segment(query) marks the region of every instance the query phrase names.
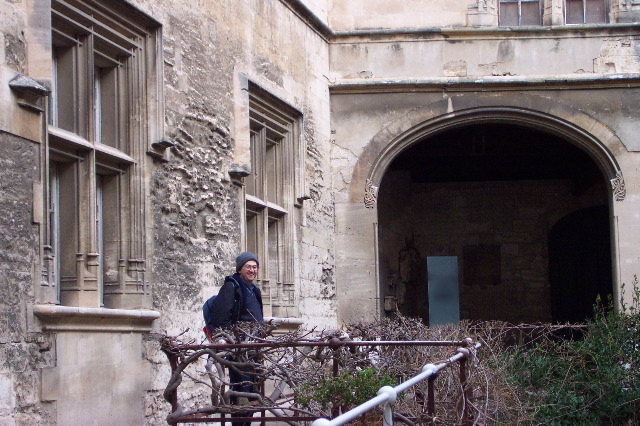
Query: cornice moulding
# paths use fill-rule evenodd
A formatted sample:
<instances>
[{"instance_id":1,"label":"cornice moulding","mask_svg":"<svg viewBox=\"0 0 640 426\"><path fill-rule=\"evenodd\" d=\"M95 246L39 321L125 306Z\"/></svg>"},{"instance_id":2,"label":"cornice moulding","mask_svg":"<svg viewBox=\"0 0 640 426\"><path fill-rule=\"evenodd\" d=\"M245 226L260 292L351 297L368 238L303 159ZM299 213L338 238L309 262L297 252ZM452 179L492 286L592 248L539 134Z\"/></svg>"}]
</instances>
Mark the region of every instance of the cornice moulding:
<instances>
[{"instance_id":1,"label":"cornice moulding","mask_svg":"<svg viewBox=\"0 0 640 426\"><path fill-rule=\"evenodd\" d=\"M468 77L438 77L418 79L348 79L336 80L329 86L331 94L354 93L381 93L404 92L430 92L447 90L458 91L509 90L551 90L574 89L596 89L627 88L640 87L640 74L577 74L575 75L531 76L490 76Z\"/></svg>"}]
</instances>

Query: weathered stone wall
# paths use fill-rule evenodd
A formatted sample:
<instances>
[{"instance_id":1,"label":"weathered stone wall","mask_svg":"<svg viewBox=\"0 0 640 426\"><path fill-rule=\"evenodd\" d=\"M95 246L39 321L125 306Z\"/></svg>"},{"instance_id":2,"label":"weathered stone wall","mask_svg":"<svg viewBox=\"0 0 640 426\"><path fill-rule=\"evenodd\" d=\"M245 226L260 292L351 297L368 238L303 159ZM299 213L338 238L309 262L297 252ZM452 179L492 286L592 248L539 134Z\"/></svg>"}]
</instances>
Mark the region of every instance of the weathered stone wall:
<instances>
[{"instance_id":1,"label":"weathered stone wall","mask_svg":"<svg viewBox=\"0 0 640 426\"><path fill-rule=\"evenodd\" d=\"M194 3L186 7L180 1L138 2L140 7L163 24L166 136L175 143L169 163L156 163L152 181L151 201L153 206L153 308L163 313L157 324L158 332L176 335L190 329L184 338L203 339L201 306L206 299L217 292L224 276L233 273L234 258L242 247L242 187L233 182L228 173L232 163L243 163L242 152L248 150L238 132L238 120L247 118L234 115L242 94L234 82L241 75L267 90L300 111L303 117L303 138L307 149L303 163L309 199L291 213L295 221L296 295L300 315L308 326L335 324L335 297L333 271L333 212L329 168L329 115L326 79L328 62L326 41L280 2L245 1L240 4L232 0ZM169 406L159 394L167 383L169 371L165 356L157 350L156 344L151 338L146 345L146 356L155 366L152 378L152 388L146 402L148 423L157 423L166 416Z\"/></svg>"},{"instance_id":2,"label":"weathered stone wall","mask_svg":"<svg viewBox=\"0 0 640 426\"><path fill-rule=\"evenodd\" d=\"M55 356L54 338L50 335L31 332L28 325L29 312L34 301L34 283L38 280L40 272L37 268L37 248L39 244L38 227L32 223L33 182L38 180L38 146L30 141L0 131L0 248L0 424L6 425L21 424L51 424L55 413L53 405L39 400L39 369L53 364Z\"/></svg>"},{"instance_id":3,"label":"weathered stone wall","mask_svg":"<svg viewBox=\"0 0 640 426\"><path fill-rule=\"evenodd\" d=\"M393 29L462 26L466 25L467 19L467 7L476 2L472 0L397 0L389 1L353 0L349 1L333 0L331 5L330 18L330 26L335 31L344 31L370 29Z\"/></svg>"},{"instance_id":4,"label":"weathered stone wall","mask_svg":"<svg viewBox=\"0 0 640 426\"><path fill-rule=\"evenodd\" d=\"M232 163L245 161L248 148L237 134L237 107L241 96L235 83L240 74L302 112L303 122L301 139L306 145L302 169L309 199L290 213L295 223L295 277L298 313L311 326L331 327L336 324L333 245L333 200L331 190L329 130L328 55L327 41L285 2L242 1L198 2L185 6L184 1L141 1L131 2L160 22L163 34L165 135L175 143L167 163L157 161L150 176L148 197L153 209L147 218L149 226L147 247L153 258L147 269L153 297L153 308L162 314L155 326L158 332L174 335L187 331L183 338L202 340L202 302L218 290L224 276L233 272L233 259L242 247L242 187L231 181L228 171ZM137 366L139 355L153 368L143 411L149 424L162 423L170 407L161 397L170 369L153 336L148 336L140 347L140 333L30 333L27 325L39 329L30 309L35 301L33 283L40 279L40 230L31 223L42 189L34 197L33 184L40 181L40 146L3 133L3 188L11 188L0 198L3 204L2 235L2 293L3 333L0 347L3 363L0 372L0 422L32 424L81 419L88 408L74 402L82 393L82 385L102 390L112 379L124 386L120 395L109 394L109 404L122 404L121 396L131 401L131 408L121 415L131 420L139 400L131 393L145 384L145 368ZM5 2L0 6L2 51L0 71L3 83L0 89L0 129L41 142L43 129L42 116L19 109L6 83L18 72L33 76L45 83L50 80L50 50L48 8L43 1L19 2ZM328 2L315 0L305 3L322 20L327 21ZM64 385L75 386L67 393L55 385L74 368L81 379ZM120 372L129 367L132 380L118 379ZM91 375L93 364L107 376ZM121 357L106 350L112 346L121 352ZM64 415L56 415L55 406L64 408ZM104 423L117 419L101 415ZM40 396L38 390L43 382L46 388ZM39 403L41 397L51 402ZM76 349L89 344L87 350ZM40 384L41 369L45 377ZM97 338L100 344L89 343Z\"/></svg>"},{"instance_id":5,"label":"weathered stone wall","mask_svg":"<svg viewBox=\"0 0 640 426\"><path fill-rule=\"evenodd\" d=\"M409 79L447 77L459 78L485 76L539 76L624 73L636 73L640 71L640 57L634 47L637 43L638 35L636 28L604 28L591 32L591 37L585 39L580 31L565 26L552 30L543 38L533 39L526 34L510 33L498 30L457 31L453 30L430 34L405 35L382 40L378 37L372 39L344 36L331 45L332 77L337 81L345 79Z\"/></svg>"},{"instance_id":6,"label":"weathered stone wall","mask_svg":"<svg viewBox=\"0 0 640 426\"><path fill-rule=\"evenodd\" d=\"M0 7L0 102L0 424L6 425L23 424L55 424L55 405L48 402L42 402L39 394L40 368L53 365L55 361L55 336L34 332L30 326L31 310L41 277L40 263L38 257L40 248L39 227L34 222L34 183L40 182L39 147L42 127L39 114L18 107L7 83L18 73L26 73L28 48L25 30L27 13L22 2L1 2Z\"/></svg>"},{"instance_id":7,"label":"weathered stone wall","mask_svg":"<svg viewBox=\"0 0 640 426\"><path fill-rule=\"evenodd\" d=\"M156 164L152 197L155 208L154 251L156 255L153 270L158 283L154 287L155 306L165 312L185 311L196 314L205 296L210 296L225 274L232 272L233 260L240 247L241 188L230 181L228 172L236 151L234 106L237 101L234 86L234 75L240 73L296 108L303 114L304 127L306 179L311 200L294 213L299 228L297 238L302 247L318 248L327 256L331 249L330 241L313 241L306 233L330 228L332 211L328 177L324 172L329 161L328 138L328 91L323 81L327 65L326 42L281 3L248 2L241 8L234 2L208 2L183 9L178 2L140 2L140 6L163 24L166 128L167 137L176 143L170 162ZM317 282L322 275L321 269L308 276L309 266L301 266L297 277ZM174 319L162 324L175 332L191 324L191 317L177 323ZM297 258L309 259L298 246ZM305 313L312 317L319 313Z\"/></svg>"}]
</instances>

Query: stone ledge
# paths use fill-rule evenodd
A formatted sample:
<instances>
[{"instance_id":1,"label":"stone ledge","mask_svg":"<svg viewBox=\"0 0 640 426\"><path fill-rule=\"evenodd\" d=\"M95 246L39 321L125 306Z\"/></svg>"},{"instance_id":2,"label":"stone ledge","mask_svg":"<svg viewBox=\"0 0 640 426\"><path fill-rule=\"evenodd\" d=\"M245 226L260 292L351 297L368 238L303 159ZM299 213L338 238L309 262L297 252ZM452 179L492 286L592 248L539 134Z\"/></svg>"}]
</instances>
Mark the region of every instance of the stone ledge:
<instances>
[{"instance_id":1,"label":"stone ledge","mask_svg":"<svg viewBox=\"0 0 640 426\"><path fill-rule=\"evenodd\" d=\"M134 310L99 308L90 308L53 305L33 305L33 314L38 318L43 331L80 331L125 332L152 332L153 321L160 317L160 313L152 310Z\"/></svg>"},{"instance_id":2,"label":"stone ledge","mask_svg":"<svg viewBox=\"0 0 640 426\"><path fill-rule=\"evenodd\" d=\"M280 317L265 317L264 320L265 324L271 323L276 324L277 328L275 332L278 333L282 333L294 331L301 328L305 322L302 318Z\"/></svg>"},{"instance_id":3,"label":"stone ledge","mask_svg":"<svg viewBox=\"0 0 640 426\"><path fill-rule=\"evenodd\" d=\"M586 73L582 74L550 75L510 76L478 76L456 77L406 78L389 79L385 78L359 78L353 79L347 78L337 79L328 86L332 94L343 93L367 93L402 92L439 91L445 88L453 90L471 90L476 91L482 88L490 88L494 90L522 90L526 88L562 89L571 88L627 88L640 86L640 74L635 73L605 74Z\"/></svg>"}]
</instances>

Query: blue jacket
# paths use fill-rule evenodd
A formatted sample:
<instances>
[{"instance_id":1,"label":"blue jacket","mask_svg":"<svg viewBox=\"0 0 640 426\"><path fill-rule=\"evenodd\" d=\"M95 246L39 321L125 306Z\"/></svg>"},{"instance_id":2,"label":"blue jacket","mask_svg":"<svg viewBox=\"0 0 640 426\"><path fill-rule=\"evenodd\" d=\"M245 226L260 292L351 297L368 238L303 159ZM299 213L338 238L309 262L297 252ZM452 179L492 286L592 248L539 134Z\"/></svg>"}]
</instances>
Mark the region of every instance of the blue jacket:
<instances>
[{"instance_id":1,"label":"blue jacket","mask_svg":"<svg viewBox=\"0 0 640 426\"><path fill-rule=\"evenodd\" d=\"M237 273L233 275L225 277L225 281L216 298L209 305L209 310L211 318L211 324L214 327L228 327L237 322L241 312L246 307L247 291L245 286L241 285L241 279ZM263 312L262 296L259 288L254 285L254 292L258 301L259 301L261 313Z\"/></svg>"}]
</instances>

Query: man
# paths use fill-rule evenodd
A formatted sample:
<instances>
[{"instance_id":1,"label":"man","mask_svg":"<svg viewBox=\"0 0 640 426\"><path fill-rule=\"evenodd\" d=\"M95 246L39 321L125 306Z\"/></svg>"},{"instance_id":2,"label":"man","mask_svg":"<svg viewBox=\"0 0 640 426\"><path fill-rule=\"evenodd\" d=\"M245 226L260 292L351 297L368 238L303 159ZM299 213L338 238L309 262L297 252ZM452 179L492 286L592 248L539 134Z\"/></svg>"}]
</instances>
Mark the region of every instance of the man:
<instances>
[{"instance_id":1,"label":"man","mask_svg":"<svg viewBox=\"0 0 640 426\"><path fill-rule=\"evenodd\" d=\"M216 298L213 306L211 310L212 324L216 327L229 327L239 321L245 321L263 323L263 310L261 293L258 287L253 283L257 276L259 264L257 257L252 253L248 252L244 252L236 257L236 273L230 276L225 277L225 281Z\"/></svg>"},{"instance_id":2,"label":"man","mask_svg":"<svg viewBox=\"0 0 640 426\"><path fill-rule=\"evenodd\" d=\"M257 276L259 264L257 257L252 252L244 252L236 257L236 273L225 278L225 282L219 292L215 302L216 308L212 314L216 317L216 323L223 327L229 327L239 321L255 322L264 324L262 299L260 289L253 283ZM251 393L259 391L253 383L256 376L245 374L229 367L229 377L234 391ZM248 400L244 398L231 397L231 403L237 405L240 401L243 406L248 404ZM252 412L240 412L232 414L232 417L252 417ZM249 426L252 422L232 422L232 426Z\"/></svg>"}]
</instances>

